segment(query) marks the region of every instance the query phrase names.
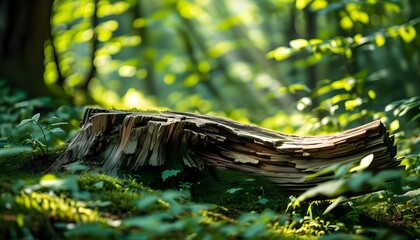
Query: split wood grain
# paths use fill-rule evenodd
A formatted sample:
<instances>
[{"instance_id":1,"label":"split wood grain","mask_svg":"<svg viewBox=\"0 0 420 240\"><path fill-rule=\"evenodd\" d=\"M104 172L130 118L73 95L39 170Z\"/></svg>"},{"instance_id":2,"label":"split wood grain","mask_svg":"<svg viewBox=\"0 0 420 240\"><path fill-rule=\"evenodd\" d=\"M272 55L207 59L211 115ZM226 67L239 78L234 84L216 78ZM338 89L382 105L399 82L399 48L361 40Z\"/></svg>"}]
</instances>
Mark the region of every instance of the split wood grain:
<instances>
[{"instance_id":1,"label":"split wood grain","mask_svg":"<svg viewBox=\"0 0 420 240\"><path fill-rule=\"evenodd\" d=\"M260 127L241 123L213 116L174 112L130 112L104 109L88 108L86 112L79 132L69 142L66 150L57 160L51 168L57 170L72 162L81 161L85 163L94 162L102 167L103 171L114 174L118 169L123 168L133 171L140 171L141 166L163 166L180 147L185 148L180 161L187 166L202 169L209 165L257 174L266 177L286 190L303 191L321 182L331 179L333 176L322 176L308 179L304 177L323 168L339 163L348 163L360 161L364 156L373 153L375 158L369 168L374 171L396 167L400 163L395 159L396 149L394 138L390 136L384 124L378 120L337 134L322 136L298 136L271 131Z\"/></svg>"}]
</instances>

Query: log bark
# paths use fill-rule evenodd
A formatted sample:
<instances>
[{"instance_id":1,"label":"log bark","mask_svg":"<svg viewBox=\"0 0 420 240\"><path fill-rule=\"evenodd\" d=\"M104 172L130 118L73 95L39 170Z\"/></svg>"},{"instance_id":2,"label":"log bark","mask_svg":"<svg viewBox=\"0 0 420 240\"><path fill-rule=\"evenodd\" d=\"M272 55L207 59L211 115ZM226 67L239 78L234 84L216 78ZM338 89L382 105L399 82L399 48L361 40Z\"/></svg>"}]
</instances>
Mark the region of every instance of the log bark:
<instances>
[{"instance_id":1,"label":"log bark","mask_svg":"<svg viewBox=\"0 0 420 240\"><path fill-rule=\"evenodd\" d=\"M107 173L113 173L122 168L132 171L141 171L142 166L163 166L173 160L172 156L182 151L181 157L177 161L189 167L197 168L201 170L208 166L231 169L257 174L265 177L282 187L286 191L300 192L332 178L334 176L322 176L314 178L304 178L309 174L314 173L325 167L338 163L348 163L360 161L364 156L373 153L375 157L368 169L375 171L399 166L399 161L394 158L396 154L396 148L393 137L389 135L384 124L378 120L334 135L318 136L298 136L285 134L250 125L240 123L213 116L174 112L128 112L122 111L90 108L86 110L80 131L69 142L66 150L53 165L51 170L58 170L70 163L81 160L84 164L94 163L98 165Z\"/></svg>"}]
</instances>

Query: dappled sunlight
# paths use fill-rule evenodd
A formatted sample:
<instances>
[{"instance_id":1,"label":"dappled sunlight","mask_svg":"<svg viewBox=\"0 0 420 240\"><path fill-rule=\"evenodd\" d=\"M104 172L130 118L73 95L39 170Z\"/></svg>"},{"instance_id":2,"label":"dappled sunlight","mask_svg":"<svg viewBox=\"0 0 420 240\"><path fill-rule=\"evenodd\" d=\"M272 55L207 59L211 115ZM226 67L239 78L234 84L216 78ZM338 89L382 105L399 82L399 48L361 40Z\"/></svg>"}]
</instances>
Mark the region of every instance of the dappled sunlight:
<instances>
[{"instance_id":1,"label":"dappled sunlight","mask_svg":"<svg viewBox=\"0 0 420 240\"><path fill-rule=\"evenodd\" d=\"M420 4L413 0L362 1L312 0L169 0L151 1L129 0L82 0L26 1L2 0L0 13L0 238L9 239L306 239L417 239L420 235L419 205L420 187Z\"/></svg>"},{"instance_id":2,"label":"dappled sunlight","mask_svg":"<svg viewBox=\"0 0 420 240\"><path fill-rule=\"evenodd\" d=\"M135 103L144 106L158 106L185 111L222 112L227 108L243 108L250 102L254 102L255 107L250 108L241 118L248 118L252 121L261 121L262 117L275 114L277 107L269 107L272 102L284 104L293 101L286 91L263 101L266 90L272 91L288 84L276 64L265 58L265 52L269 50L270 41L279 42L273 37L266 37L262 28L264 22L263 11L249 1L239 4L234 2L224 3L215 3L207 1L184 1L153 3L154 9L147 13L131 15L134 8L143 9L142 4L131 1L119 1L114 3L102 1L96 6L88 0L76 4L68 0L62 0L55 3L52 25L53 29L53 43L46 48L47 62L45 72L45 82L53 89L62 84L67 94L76 96L79 90L91 92L93 99L103 106L134 107ZM171 92L179 92L186 98L198 94L204 99L213 103L191 104L166 101ZM225 84L232 85L242 84L239 88L224 88L220 86ZM138 93L135 98L129 89L135 89ZM187 28L182 24L189 21L192 27ZM219 12L220 6L226 6L225 12ZM111 81L121 81L121 84L107 84ZM230 66L226 61L240 64ZM99 100L107 96L107 101ZM163 39L172 39L164 43ZM85 101L79 99L80 104ZM78 94L77 98L84 97ZM150 98L154 99L152 105ZM109 93L114 91L118 94Z\"/></svg>"},{"instance_id":3,"label":"dappled sunlight","mask_svg":"<svg viewBox=\"0 0 420 240\"><path fill-rule=\"evenodd\" d=\"M120 106L117 107L122 108L134 108L147 110L149 109L158 110L159 108L151 101L145 98L142 93L132 88L130 88L123 97L120 102Z\"/></svg>"}]
</instances>

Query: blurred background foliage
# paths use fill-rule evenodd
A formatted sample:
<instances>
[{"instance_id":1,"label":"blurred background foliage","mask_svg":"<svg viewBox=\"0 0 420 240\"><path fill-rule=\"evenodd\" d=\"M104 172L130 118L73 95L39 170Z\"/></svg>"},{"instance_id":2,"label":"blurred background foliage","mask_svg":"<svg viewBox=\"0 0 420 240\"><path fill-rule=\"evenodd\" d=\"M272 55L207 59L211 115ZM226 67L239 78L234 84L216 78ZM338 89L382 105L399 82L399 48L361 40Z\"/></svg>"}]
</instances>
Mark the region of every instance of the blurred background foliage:
<instances>
[{"instance_id":1,"label":"blurred background foliage","mask_svg":"<svg viewBox=\"0 0 420 240\"><path fill-rule=\"evenodd\" d=\"M35 54L29 42L40 42L32 39L44 38L42 75L38 80L34 72L19 85L33 97L51 95L61 103L81 106L95 104L109 108L167 109L220 115L244 122L251 122L273 129L291 133L310 134L337 131L375 119L381 119L389 124L393 132L403 125L387 105L398 100L406 100L419 95L420 59L419 15L420 3L414 0L237 0L231 1L185 0L140 1L134 0L45 0L37 4L14 1L3 1L3 32L7 34L1 40L3 51L0 57L5 62L22 62L22 58L30 59L25 53ZM27 72L28 64L15 64L20 68L13 68L6 64L0 68L0 76L11 86L17 85L14 77L20 72ZM18 19L28 23L29 33L25 35L17 30L18 23L12 24L7 9L15 10ZM16 45L16 35L32 40L22 41L21 54L12 59L10 48ZM418 104L408 112L414 116L419 113ZM43 25L34 18L46 19ZM35 9L40 13L32 13L31 9ZM16 27L12 31L9 25Z\"/></svg>"},{"instance_id":2,"label":"blurred background foliage","mask_svg":"<svg viewBox=\"0 0 420 240\"><path fill-rule=\"evenodd\" d=\"M340 131L377 119L382 120L396 137L399 157L404 156L405 171L397 177L392 191L367 194L352 200L356 207L344 217L340 211L339 218L360 220L357 206L364 206L365 214L382 223L394 225L401 229L415 228L418 238L418 202L420 179L420 0L167 0L153 1L127 0L1 0L0 5L0 156L3 166L0 176L14 174L9 167L17 165L13 158L3 158L26 152L34 156L41 151L43 158L49 158L48 150L61 145L78 131L84 105L94 105L108 108L129 109L148 109L186 111L217 115L287 133L300 134L321 134ZM348 165L334 169L342 184L350 186L366 184L382 188L384 180L397 172L383 172L373 175L369 172L348 173ZM281 225L307 233L320 226L319 234L329 227L329 222L314 216L308 206L306 223L293 227L301 218L289 222L287 218L295 217L295 208ZM214 225L214 231L222 236L229 232L234 236L250 232L257 236L263 228L252 222L253 227L248 228L246 217L242 224L240 219L238 227ZM265 212L254 216L252 221L275 222L285 217ZM54 205L60 198L35 194L30 197L23 195L15 199L37 198ZM8 209L14 201L7 189L0 197L1 206ZM122 227L141 226L145 220L140 218L123 222ZM74 229L76 235L89 231L95 235L103 232L94 227ZM191 218L177 227L198 226L199 218ZM63 186L78 189L74 178L68 178ZM91 185L96 191L109 181L102 180ZM119 199L127 193L124 187L121 193L113 192L112 198ZM162 228L150 229L149 236L158 236ZM18 229L24 225L22 213L16 219ZM161 223L166 215L156 214L152 220ZM263 205L272 200L259 196L258 203ZM343 194L328 209L347 199ZM185 212L196 214L192 208L185 207ZM327 184L321 190L334 191ZM99 204L110 205L108 199ZM53 159L58 150L49 154ZM27 222L33 222L30 215ZM369 227L368 231L377 231Z\"/></svg>"}]
</instances>

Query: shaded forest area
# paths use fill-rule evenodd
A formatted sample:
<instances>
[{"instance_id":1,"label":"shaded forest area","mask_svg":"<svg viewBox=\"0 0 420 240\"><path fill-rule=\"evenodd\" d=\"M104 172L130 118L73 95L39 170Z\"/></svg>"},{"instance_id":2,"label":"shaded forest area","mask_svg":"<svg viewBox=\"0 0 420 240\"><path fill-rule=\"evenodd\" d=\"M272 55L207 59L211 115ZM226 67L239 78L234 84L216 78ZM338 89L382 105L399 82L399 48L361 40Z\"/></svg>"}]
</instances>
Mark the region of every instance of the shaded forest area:
<instances>
[{"instance_id":1,"label":"shaded forest area","mask_svg":"<svg viewBox=\"0 0 420 240\"><path fill-rule=\"evenodd\" d=\"M41 0L37 1L3 0L0 4L0 139L0 235L9 238L148 238L203 239L236 238L347 239L419 239L420 134L420 2L415 0L213 0L173 0L151 1L129 0ZM80 163L69 164L64 172L45 172L66 147L65 143L78 132L84 109L91 106L126 110L191 112L222 117L259 126L284 133L299 135L320 135L339 132L376 120L382 121L394 137L402 167L378 172L368 171L370 155L351 163L331 165L313 176L332 175L336 180L321 184L298 196L294 196L256 177L237 172L217 173L219 180L215 180L212 172L204 173L199 182L187 178L181 167L176 165L161 169L150 169L137 173L130 172L109 176Z\"/></svg>"}]
</instances>

